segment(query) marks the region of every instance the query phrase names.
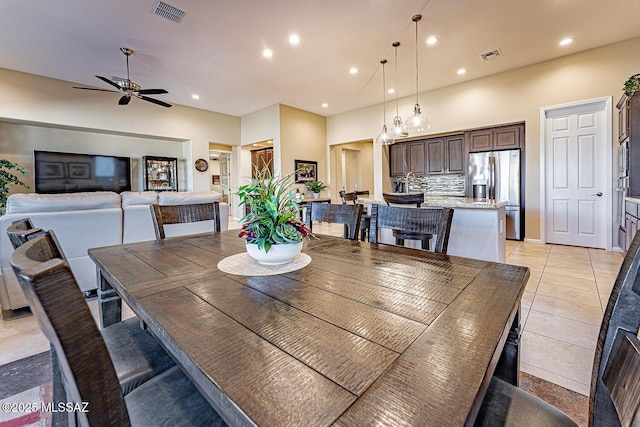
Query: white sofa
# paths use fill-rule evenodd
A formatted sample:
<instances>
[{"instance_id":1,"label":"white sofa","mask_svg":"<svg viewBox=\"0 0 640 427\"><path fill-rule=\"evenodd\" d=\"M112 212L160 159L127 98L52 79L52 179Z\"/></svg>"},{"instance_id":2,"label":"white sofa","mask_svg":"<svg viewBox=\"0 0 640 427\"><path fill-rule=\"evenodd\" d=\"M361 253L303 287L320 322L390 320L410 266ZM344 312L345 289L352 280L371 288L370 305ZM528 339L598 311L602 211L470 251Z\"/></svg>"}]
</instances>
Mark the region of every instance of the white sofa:
<instances>
[{"instance_id":1,"label":"white sofa","mask_svg":"<svg viewBox=\"0 0 640 427\"><path fill-rule=\"evenodd\" d=\"M87 252L88 248L136 242L155 239L150 207L151 204L190 204L220 201L222 194L215 192L159 192L124 192L120 194L112 192L92 192L61 194L45 194L29 193L12 195L8 198L5 215L0 218L0 305L4 315L9 314L14 310L28 306L11 266L10 259L13 249L5 230L16 220L27 217L31 218L34 226L46 230L54 230L80 287L83 292L91 292L97 289L97 279L95 265L89 258ZM167 237L209 231L213 230L212 221L200 223L166 225L165 230ZM225 231L228 227L229 205L220 202L221 229Z\"/></svg>"}]
</instances>

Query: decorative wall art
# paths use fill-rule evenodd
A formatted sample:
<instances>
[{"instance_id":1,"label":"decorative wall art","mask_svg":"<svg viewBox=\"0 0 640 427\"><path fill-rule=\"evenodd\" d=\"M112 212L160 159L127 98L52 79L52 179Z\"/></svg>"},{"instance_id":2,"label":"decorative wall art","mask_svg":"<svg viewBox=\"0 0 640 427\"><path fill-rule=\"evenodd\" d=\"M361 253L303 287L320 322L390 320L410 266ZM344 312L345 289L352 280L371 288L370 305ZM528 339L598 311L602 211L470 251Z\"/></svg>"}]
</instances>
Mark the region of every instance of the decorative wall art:
<instances>
[{"instance_id":1,"label":"decorative wall art","mask_svg":"<svg viewBox=\"0 0 640 427\"><path fill-rule=\"evenodd\" d=\"M310 181L317 181L317 161L295 160L295 183L302 183Z\"/></svg>"}]
</instances>

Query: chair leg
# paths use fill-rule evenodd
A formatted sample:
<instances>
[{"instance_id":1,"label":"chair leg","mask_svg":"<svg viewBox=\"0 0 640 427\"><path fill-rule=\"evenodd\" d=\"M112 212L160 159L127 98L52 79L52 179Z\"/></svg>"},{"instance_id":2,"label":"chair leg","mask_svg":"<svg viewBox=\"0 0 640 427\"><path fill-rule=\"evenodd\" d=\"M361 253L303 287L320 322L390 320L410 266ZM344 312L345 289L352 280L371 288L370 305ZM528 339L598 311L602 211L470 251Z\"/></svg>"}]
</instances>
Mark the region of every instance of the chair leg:
<instances>
[{"instance_id":1,"label":"chair leg","mask_svg":"<svg viewBox=\"0 0 640 427\"><path fill-rule=\"evenodd\" d=\"M404 246L404 239L396 238L396 246Z\"/></svg>"},{"instance_id":2,"label":"chair leg","mask_svg":"<svg viewBox=\"0 0 640 427\"><path fill-rule=\"evenodd\" d=\"M429 250L430 248L429 241L430 243L430 238L426 238L422 240L422 249L425 250Z\"/></svg>"}]
</instances>

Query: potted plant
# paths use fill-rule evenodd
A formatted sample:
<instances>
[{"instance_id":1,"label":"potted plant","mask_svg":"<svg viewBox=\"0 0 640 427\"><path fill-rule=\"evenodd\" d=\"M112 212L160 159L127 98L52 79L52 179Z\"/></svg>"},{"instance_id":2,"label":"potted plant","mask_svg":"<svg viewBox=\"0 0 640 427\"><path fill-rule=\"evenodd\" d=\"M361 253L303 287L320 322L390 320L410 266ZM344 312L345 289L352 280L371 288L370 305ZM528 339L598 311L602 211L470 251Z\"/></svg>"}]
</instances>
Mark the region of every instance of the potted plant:
<instances>
[{"instance_id":1,"label":"potted plant","mask_svg":"<svg viewBox=\"0 0 640 427\"><path fill-rule=\"evenodd\" d=\"M242 227L238 237L246 237L246 246L248 254L262 264L273 265L288 263L301 251L303 239L311 234L309 228L300 218L300 209L294 193L291 188L293 173L282 177L275 177L267 167L260 170L256 168L255 177L251 184L240 186L237 193L240 200L240 205L248 206L248 213L240 220Z\"/></svg>"},{"instance_id":2,"label":"potted plant","mask_svg":"<svg viewBox=\"0 0 640 427\"><path fill-rule=\"evenodd\" d=\"M632 97L637 90L640 89L640 73L631 76L624 82L623 89L624 93L628 95L630 97Z\"/></svg>"},{"instance_id":3,"label":"potted plant","mask_svg":"<svg viewBox=\"0 0 640 427\"><path fill-rule=\"evenodd\" d=\"M27 170L16 164L6 159L0 159L0 215L4 214L7 200L10 188L17 185L27 188L30 187L21 181L20 177L12 172L14 170L18 173L23 175L27 173Z\"/></svg>"},{"instance_id":4,"label":"potted plant","mask_svg":"<svg viewBox=\"0 0 640 427\"><path fill-rule=\"evenodd\" d=\"M323 182L319 181L309 181L305 183L305 185L313 194L313 198L317 199L318 198L321 191L326 188L326 186Z\"/></svg>"}]
</instances>

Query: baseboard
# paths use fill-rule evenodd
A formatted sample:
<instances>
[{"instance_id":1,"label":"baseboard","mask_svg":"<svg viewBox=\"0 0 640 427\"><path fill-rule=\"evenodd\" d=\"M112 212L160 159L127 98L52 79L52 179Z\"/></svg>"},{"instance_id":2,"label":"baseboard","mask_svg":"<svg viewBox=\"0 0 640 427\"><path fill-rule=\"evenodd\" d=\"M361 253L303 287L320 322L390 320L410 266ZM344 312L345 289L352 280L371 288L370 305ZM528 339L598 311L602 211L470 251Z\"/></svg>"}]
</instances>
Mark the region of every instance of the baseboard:
<instances>
[{"instance_id":1,"label":"baseboard","mask_svg":"<svg viewBox=\"0 0 640 427\"><path fill-rule=\"evenodd\" d=\"M614 246L611 250L612 252L616 252L623 253L625 252L622 248L618 246Z\"/></svg>"},{"instance_id":2,"label":"baseboard","mask_svg":"<svg viewBox=\"0 0 640 427\"><path fill-rule=\"evenodd\" d=\"M540 239L536 239L526 238L525 237L524 242L528 243L543 244L542 240Z\"/></svg>"},{"instance_id":3,"label":"baseboard","mask_svg":"<svg viewBox=\"0 0 640 427\"><path fill-rule=\"evenodd\" d=\"M29 306L25 307L24 307L12 310L2 310L2 318L3 320L7 320L16 319L31 315L32 314Z\"/></svg>"}]
</instances>

